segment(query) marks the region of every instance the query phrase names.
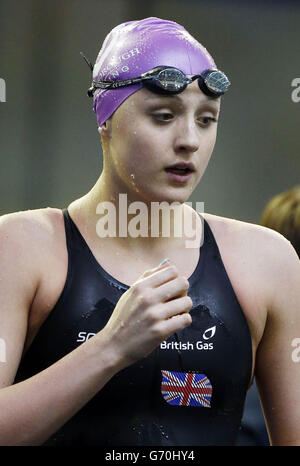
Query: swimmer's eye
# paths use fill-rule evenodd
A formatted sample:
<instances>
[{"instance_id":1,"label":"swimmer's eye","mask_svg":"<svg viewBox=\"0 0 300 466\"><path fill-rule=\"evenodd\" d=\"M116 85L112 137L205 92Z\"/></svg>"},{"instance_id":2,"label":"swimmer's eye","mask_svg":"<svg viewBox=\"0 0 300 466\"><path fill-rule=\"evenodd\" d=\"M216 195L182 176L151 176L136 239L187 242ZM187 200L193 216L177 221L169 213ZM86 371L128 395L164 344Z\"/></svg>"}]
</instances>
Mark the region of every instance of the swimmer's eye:
<instances>
[{"instance_id":1,"label":"swimmer's eye","mask_svg":"<svg viewBox=\"0 0 300 466\"><path fill-rule=\"evenodd\" d=\"M165 122L169 121L173 118L173 114L168 112L163 112L165 113L157 113L152 115L154 119L158 121Z\"/></svg>"},{"instance_id":2,"label":"swimmer's eye","mask_svg":"<svg viewBox=\"0 0 300 466\"><path fill-rule=\"evenodd\" d=\"M199 117L200 124L203 126L210 126L211 123L216 123L219 121L216 118L212 117L205 116L200 118Z\"/></svg>"}]
</instances>

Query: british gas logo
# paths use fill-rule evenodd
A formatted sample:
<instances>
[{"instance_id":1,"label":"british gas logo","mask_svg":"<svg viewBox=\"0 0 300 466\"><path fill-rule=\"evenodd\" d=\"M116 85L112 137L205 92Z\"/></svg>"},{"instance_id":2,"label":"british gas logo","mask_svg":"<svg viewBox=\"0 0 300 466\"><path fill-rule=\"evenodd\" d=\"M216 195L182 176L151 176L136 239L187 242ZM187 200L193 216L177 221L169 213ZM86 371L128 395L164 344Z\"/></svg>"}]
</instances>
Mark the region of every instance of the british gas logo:
<instances>
[{"instance_id":1,"label":"british gas logo","mask_svg":"<svg viewBox=\"0 0 300 466\"><path fill-rule=\"evenodd\" d=\"M201 350L213 350L214 348L213 342L211 342L207 343L207 340L209 340L213 338L216 332L216 325L205 330L202 337L205 342L201 341L197 341L196 344L196 349Z\"/></svg>"},{"instance_id":2,"label":"british gas logo","mask_svg":"<svg viewBox=\"0 0 300 466\"><path fill-rule=\"evenodd\" d=\"M196 349L201 351L212 350L214 349L214 344L212 341L208 342L210 340L215 336L216 332L216 326L207 328L202 335L202 340L199 340L194 343L194 342L187 341L183 342L179 341L174 341L170 342L166 341L161 342L160 349L165 350L178 350L183 351L188 350L192 350Z\"/></svg>"},{"instance_id":3,"label":"british gas logo","mask_svg":"<svg viewBox=\"0 0 300 466\"><path fill-rule=\"evenodd\" d=\"M207 340L213 338L216 332L216 326L212 326L214 327L211 327L205 330L203 334L203 339Z\"/></svg>"}]
</instances>

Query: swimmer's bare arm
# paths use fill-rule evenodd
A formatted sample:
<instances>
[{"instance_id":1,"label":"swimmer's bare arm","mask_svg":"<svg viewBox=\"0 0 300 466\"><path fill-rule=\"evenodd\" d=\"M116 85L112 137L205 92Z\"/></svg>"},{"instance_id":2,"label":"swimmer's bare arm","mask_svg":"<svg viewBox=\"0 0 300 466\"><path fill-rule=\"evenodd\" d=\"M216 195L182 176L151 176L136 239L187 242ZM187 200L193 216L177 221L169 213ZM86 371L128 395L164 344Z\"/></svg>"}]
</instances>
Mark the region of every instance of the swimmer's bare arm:
<instances>
[{"instance_id":1,"label":"swimmer's bare arm","mask_svg":"<svg viewBox=\"0 0 300 466\"><path fill-rule=\"evenodd\" d=\"M183 277L179 277L176 268L167 264L147 272L119 300L110 320L104 329L53 365L25 381L12 385L20 360L26 335L29 310L41 278L38 263L34 227L31 232L27 222L22 228L19 214L0 217L0 337L6 342L6 362L0 362L0 445L38 445L43 443L81 408L86 403L120 370L149 353L163 340L176 331L192 323L189 311L192 306L191 299L186 296L188 281ZM170 298L175 298L169 302L165 302Z\"/></svg>"},{"instance_id":2,"label":"swimmer's bare arm","mask_svg":"<svg viewBox=\"0 0 300 466\"><path fill-rule=\"evenodd\" d=\"M295 251L287 240L277 233L268 241L266 261L270 264L269 271L266 270L265 283L268 290L268 315L264 333L258 349L256 363L256 375L270 438L271 444L275 446L300 445L300 362L291 356L294 349L292 343L295 338L300 338L300 261Z\"/></svg>"}]
</instances>

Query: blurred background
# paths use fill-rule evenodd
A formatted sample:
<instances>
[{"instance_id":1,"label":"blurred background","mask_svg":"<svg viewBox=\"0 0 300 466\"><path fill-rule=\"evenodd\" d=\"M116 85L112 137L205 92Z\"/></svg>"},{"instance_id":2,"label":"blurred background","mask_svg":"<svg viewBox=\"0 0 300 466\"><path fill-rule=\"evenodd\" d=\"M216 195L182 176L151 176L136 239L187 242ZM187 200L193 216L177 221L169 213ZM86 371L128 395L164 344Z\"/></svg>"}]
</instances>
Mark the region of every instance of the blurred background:
<instances>
[{"instance_id":1,"label":"blurred background","mask_svg":"<svg viewBox=\"0 0 300 466\"><path fill-rule=\"evenodd\" d=\"M63 207L90 190L102 170L102 155L95 114L92 109L92 100L85 95L91 80L90 70L80 55L81 50L93 63L107 33L120 22L154 16L177 21L187 28L212 53L219 68L227 73L232 83L231 89L223 100L216 147L208 168L197 189L189 200L204 202L206 212L257 223L263 206L273 195L298 183L300 163L300 104L292 101L292 81L300 76L300 1L212 0L153 0L147 3L137 0L0 0L0 77L6 82L6 102L0 104L0 215L14 211L46 207Z\"/></svg>"},{"instance_id":2,"label":"blurred background","mask_svg":"<svg viewBox=\"0 0 300 466\"><path fill-rule=\"evenodd\" d=\"M300 83L300 1L214 0L153 0L147 3L138 0L0 0L0 78L6 82L6 102L0 102L0 215L10 212L45 207L64 207L90 190L101 173L102 155L96 119L92 109L92 101L85 95L91 81L90 71L80 55L80 50L94 63L105 36L119 23L151 16L155 16L179 22L206 47L213 56L219 68L227 74L232 84L230 91L223 99L216 147L208 168L198 187L189 200L204 202L206 212L259 224L261 213L266 203L275 195L299 183L300 155L300 104L291 97L294 90L291 82L297 78ZM261 411L257 411L257 395L254 387L249 391L247 418L240 439L241 444L267 444Z\"/></svg>"}]
</instances>

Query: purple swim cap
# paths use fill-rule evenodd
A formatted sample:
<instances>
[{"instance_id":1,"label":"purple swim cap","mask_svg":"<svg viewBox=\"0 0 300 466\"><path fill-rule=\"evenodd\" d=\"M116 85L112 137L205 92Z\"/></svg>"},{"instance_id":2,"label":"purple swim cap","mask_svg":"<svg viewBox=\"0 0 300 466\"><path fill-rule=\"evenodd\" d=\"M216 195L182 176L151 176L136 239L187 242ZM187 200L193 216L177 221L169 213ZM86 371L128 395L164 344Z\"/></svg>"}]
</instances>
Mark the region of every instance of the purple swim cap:
<instances>
[{"instance_id":1,"label":"purple swim cap","mask_svg":"<svg viewBox=\"0 0 300 466\"><path fill-rule=\"evenodd\" d=\"M123 23L115 27L107 36L97 57L93 70L93 80L122 80L136 77L158 66L174 66L186 74L194 75L202 73L206 69L216 68L214 61L205 48L180 25L172 21L164 20L155 17L151 17L142 20ZM93 109L96 114L99 127L103 124L128 97L143 87L140 83L112 90L105 90L97 89L94 94L94 102Z\"/></svg>"}]
</instances>

